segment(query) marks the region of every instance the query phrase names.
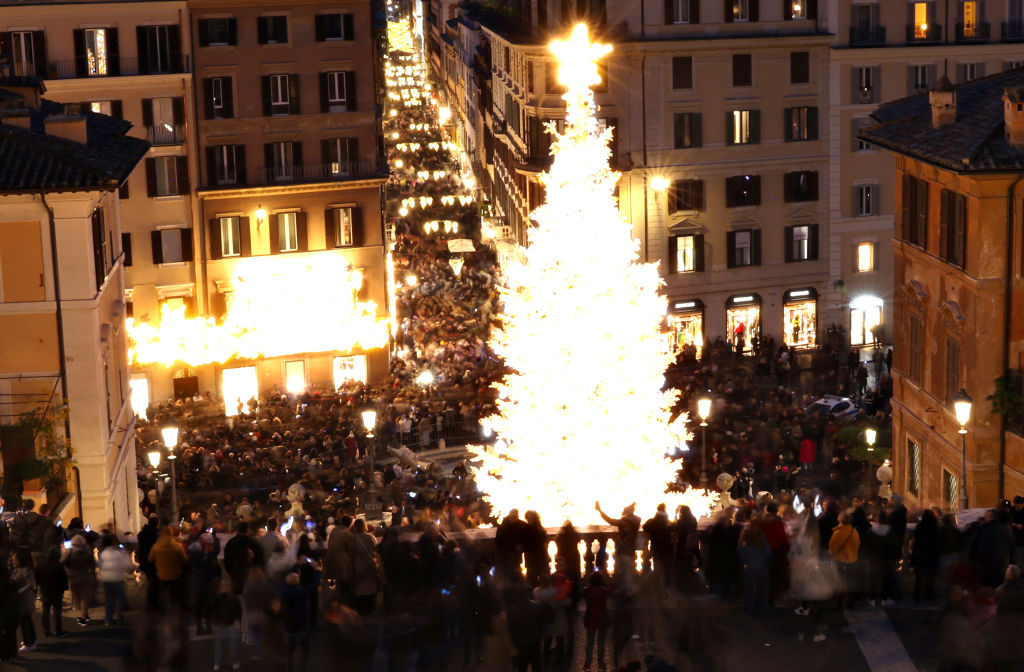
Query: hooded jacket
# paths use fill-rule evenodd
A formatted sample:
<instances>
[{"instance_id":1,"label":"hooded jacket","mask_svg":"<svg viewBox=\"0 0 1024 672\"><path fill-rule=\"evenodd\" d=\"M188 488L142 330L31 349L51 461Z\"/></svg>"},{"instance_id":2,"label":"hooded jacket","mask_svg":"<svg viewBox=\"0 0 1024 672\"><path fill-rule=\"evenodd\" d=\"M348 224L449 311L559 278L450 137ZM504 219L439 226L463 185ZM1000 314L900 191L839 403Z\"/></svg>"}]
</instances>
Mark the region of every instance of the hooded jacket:
<instances>
[{"instance_id":1,"label":"hooded jacket","mask_svg":"<svg viewBox=\"0 0 1024 672\"><path fill-rule=\"evenodd\" d=\"M160 537L149 552L148 560L155 565L157 578L162 581L174 581L181 577L188 559L185 549L173 536L172 528L168 526L162 532Z\"/></svg>"}]
</instances>

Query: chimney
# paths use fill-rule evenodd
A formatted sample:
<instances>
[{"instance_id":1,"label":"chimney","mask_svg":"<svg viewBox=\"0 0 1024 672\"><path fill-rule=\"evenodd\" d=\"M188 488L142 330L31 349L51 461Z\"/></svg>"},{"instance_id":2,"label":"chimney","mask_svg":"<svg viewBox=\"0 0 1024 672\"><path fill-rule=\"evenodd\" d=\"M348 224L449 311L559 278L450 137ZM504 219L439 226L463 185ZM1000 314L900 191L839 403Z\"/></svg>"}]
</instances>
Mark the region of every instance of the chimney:
<instances>
[{"instance_id":1,"label":"chimney","mask_svg":"<svg viewBox=\"0 0 1024 672\"><path fill-rule=\"evenodd\" d=\"M940 129L954 124L957 119L957 97L956 92L948 76L944 74L938 81L933 89L929 90L929 100L931 107L933 129Z\"/></svg>"},{"instance_id":2,"label":"chimney","mask_svg":"<svg viewBox=\"0 0 1024 672\"><path fill-rule=\"evenodd\" d=\"M1007 87L1004 91L1003 99L1004 105L1004 129L1006 142L1013 147L1024 149L1024 87Z\"/></svg>"},{"instance_id":3,"label":"chimney","mask_svg":"<svg viewBox=\"0 0 1024 672\"><path fill-rule=\"evenodd\" d=\"M53 136L60 137L81 144L87 144L87 139L86 120L84 116L79 116L73 117L60 115L47 117L45 121L46 134Z\"/></svg>"}]
</instances>

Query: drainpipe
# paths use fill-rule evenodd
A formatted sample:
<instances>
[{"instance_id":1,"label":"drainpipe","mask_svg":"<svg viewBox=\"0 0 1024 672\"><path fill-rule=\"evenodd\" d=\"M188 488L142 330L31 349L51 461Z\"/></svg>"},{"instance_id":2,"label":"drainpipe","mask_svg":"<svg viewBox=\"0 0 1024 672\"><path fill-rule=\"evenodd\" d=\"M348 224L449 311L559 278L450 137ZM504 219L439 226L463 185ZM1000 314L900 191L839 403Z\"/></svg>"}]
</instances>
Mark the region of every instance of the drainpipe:
<instances>
[{"instance_id":1,"label":"drainpipe","mask_svg":"<svg viewBox=\"0 0 1024 672\"><path fill-rule=\"evenodd\" d=\"M1007 219L1006 262L1004 276L1004 314L1003 335L1004 345L1003 349L1002 376L1007 376L1009 372L1012 302L1013 245L1014 223L1014 196L1016 188L1024 176L1018 175L1007 191ZM998 487L998 496L1001 501L1005 496L1005 471L1007 419L1003 413L1000 424L1000 441Z\"/></svg>"},{"instance_id":2,"label":"drainpipe","mask_svg":"<svg viewBox=\"0 0 1024 672\"><path fill-rule=\"evenodd\" d=\"M39 193L42 205L47 210L49 230L51 258L55 306L56 328L58 340L59 372L63 402L67 405L69 395L68 386L62 308L60 280L54 211L46 201L45 192L41 189ZM64 419L65 441L68 459L72 457L70 415L67 411ZM79 514L83 512L80 474L77 466L73 466L76 484L76 498Z\"/></svg>"},{"instance_id":3,"label":"drainpipe","mask_svg":"<svg viewBox=\"0 0 1024 672\"><path fill-rule=\"evenodd\" d=\"M646 122L646 69L645 65L646 55L644 52L641 56L641 98L643 162L643 181L644 187L643 191L644 215L644 263L649 262L649 234L648 211L648 187L649 183L648 166L648 150ZM644 3L640 3L642 8Z\"/></svg>"}]
</instances>

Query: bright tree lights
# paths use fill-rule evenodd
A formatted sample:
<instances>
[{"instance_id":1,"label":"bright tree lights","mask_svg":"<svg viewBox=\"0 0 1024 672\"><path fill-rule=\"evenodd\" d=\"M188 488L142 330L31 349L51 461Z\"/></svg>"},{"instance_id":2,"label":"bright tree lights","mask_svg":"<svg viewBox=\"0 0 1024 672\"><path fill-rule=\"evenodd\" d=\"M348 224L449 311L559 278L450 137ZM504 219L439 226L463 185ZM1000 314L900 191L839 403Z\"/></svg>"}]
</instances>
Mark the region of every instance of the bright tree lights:
<instances>
[{"instance_id":1,"label":"bright tree lights","mask_svg":"<svg viewBox=\"0 0 1024 672\"><path fill-rule=\"evenodd\" d=\"M639 264L638 245L618 210L613 191L619 175L609 168L611 130L598 131L592 85L599 82L596 61L610 51L610 46L591 43L584 25L578 25L568 40L550 45L562 63L558 80L567 86L565 134L554 133L553 165L542 177L548 200L531 215L537 226L530 230L524 263L510 272L510 286L505 289L502 325L492 336L491 346L514 372L498 383L498 413L486 420L501 439L493 449L474 448L481 462L475 473L478 484L499 517L513 508L537 510L549 527L570 519L576 524L602 524L593 504L597 499L610 514L635 501L641 515L653 513L658 503L689 504L697 517L708 512L714 499L696 491L665 494L666 486L675 480L676 465L666 458L680 443L680 427L669 427L670 410L678 393L662 391L665 370L671 360L668 340L660 331L666 308L656 264Z\"/></svg>"}]
</instances>

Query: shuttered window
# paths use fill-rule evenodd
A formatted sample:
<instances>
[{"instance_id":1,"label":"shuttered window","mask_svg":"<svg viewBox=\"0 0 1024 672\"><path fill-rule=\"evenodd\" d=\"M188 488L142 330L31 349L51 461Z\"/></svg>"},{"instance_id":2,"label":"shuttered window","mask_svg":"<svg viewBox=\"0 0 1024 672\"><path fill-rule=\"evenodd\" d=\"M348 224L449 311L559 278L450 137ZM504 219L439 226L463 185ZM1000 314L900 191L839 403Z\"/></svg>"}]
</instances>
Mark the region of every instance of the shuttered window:
<instances>
[{"instance_id":1,"label":"shuttered window","mask_svg":"<svg viewBox=\"0 0 1024 672\"><path fill-rule=\"evenodd\" d=\"M923 321L918 315L911 314L908 319L908 377L913 381L919 384L922 382L924 341L923 340Z\"/></svg>"}]
</instances>

